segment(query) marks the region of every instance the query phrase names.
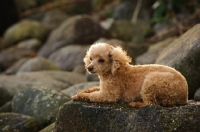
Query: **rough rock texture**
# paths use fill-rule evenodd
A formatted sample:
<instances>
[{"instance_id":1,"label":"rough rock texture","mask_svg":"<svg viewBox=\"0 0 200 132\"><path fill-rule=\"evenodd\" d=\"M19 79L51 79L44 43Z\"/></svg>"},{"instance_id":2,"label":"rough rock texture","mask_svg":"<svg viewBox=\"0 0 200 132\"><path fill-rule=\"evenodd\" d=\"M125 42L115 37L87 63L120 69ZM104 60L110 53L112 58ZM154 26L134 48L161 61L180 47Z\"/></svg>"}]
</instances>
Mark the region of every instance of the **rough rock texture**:
<instances>
[{"instance_id":1,"label":"rough rock texture","mask_svg":"<svg viewBox=\"0 0 200 132\"><path fill-rule=\"evenodd\" d=\"M38 57L30 59L23 64L19 69L17 73L24 72L38 71L47 70L60 70L54 63L42 57Z\"/></svg>"},{"instance_id":2,"label":"rough rock texture","mask_svg":"<svg viewBox=\"0 0 200 132\"><path fill-rule=\"evenodd\" d=\"M64 132L66 131L71 132L78 131L82 132L86 131L97 132L105 131L103 132L140 132L138 131L144 132L167 131L196 131L200 130L200 125L199 127L200 119L199 121L200 115L200 105L194 105L192 104L184 106L171 107L151 106L147 106L141 109L135 108L131 108L126 104L122 103L102 104L95 103L75 102L68 102L63 105L60 109L57 117L54 132Z\"/></svg>"},{"instance_id":3,"label":"rough rock texture","mask_svg":"<svg viewBox=\"0 0 200 132\"><path fill-rule=\"evenodd\" d=\"M0 113L0 131L3 132L37 132L41 129L41 125L35 118L25 115L18 114L14 113Z\"/></svg>"},{"instance_id":4,"label":"rough rock texture","mask_svg":"<svg viewBox=\"0 0 200 132\"><path fill-rule=\"evenodd\" d=\"M189 97L190 99L194 97L194 94L196 90L200 87L200 80L199 82L200 74L200 28L200 24L199 24L195 26L182 35L181 37L177 39L164 49L164 50L160 55L156 61L157 64L161 64L166 65L173 67L179 71L185 76L189 86Z\"/></svg>"},{"instance_id":5,"label":"rough rock texture","mask_svg":"<svg viewBox=\"0 0 200 132\"><path fill-rule=\"evenodd\" d=\"M19 60L24 57L30 57L36 53L33 50L21 48L12 47L12 48L7 49L3 50L0 54L0 71L2 71L6 69Z\"/></svg>"},{"instance_id":6,"label":"rough rock texture","mask_svg":"<svg viewBox=\"0 0 200 132\"><path fill-rule=\"evenodd\" d=\"M38 54L40 56L48 57L52 52L57 50L58 49L70 44L90 44L92 43L99 38L103 36L105 36L105 29L104 31L102 27L100 27L100 24L95 21L90 17L86 15L79 15L69 18L60 25L59 27L52 31L47 41L44 45L40 50Z\"/></svg>"},{"instance_id":7,"label":"rough rock texture","mask_svg":"<svg viewBox=\"0 0 200 132\"><path fill-rule=\"evenodd\" d=\"M69 96L67 96L59 91L44 87L38 86L36 86L31 88L22 90L16 94L15 95L13 98L12 103L12 110L13 112L31 116L35 118L39 121L44 125L46 125L54 122L55 121L55 117L57 113L60 106L64 103L70 100Z\"/></svg>"},{"instance_id":8,"label":"rough rock texture","mask_svg":"<svg viewBox=\"0 0 200 132\"><path fill-rule=\"evenodd\" d=\"M4 38L7 45L5 46L9 46L23 40L30 38L36 38L40 40L44 40L45 36L46 38L46 33L47 33L45 29L38 21L30 20L24 20L20 21L21 22L15 24L6 30L5 35L4 33Z\"/></svg>"},{"instance_id":9,"label":"rough rock texture","mask_svg":"<svg viewBox=\"0 0 200 132\"><path fill-rule=\"evenodd\" d=\"M86 52L89 47L89 46L74 45L70 45L65 47L64 47L56 51L49 56L49 60L51 61L62 70L68 71L72 71L77 65L83 64L83 59L86 54Z\"/></svg>"}]
</instances>

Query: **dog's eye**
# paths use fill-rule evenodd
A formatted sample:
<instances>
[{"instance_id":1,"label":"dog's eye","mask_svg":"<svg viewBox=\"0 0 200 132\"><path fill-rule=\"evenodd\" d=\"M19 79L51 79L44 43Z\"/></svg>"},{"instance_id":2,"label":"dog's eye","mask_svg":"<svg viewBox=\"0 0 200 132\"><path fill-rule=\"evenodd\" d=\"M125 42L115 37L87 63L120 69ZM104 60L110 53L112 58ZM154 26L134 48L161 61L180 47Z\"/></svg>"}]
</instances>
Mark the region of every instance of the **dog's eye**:
<instances>
[{"instance_id":1,"label":"dog's eye","mask_svg":"<svg viewBox=\"0 0 200 132\"><path fill-rule=\"evenodd\" d=\"M91 62L92 60L92 58L90 57Z\"/></svg>"},{"instance_id":2,"label":"dog's eye","mask_svg":"<svg viewBox=\"0 0 200 132\"><path fill-rule=\"evenodd\" d=\"M101 59L99 59L98 62L102 63L106 60Z\"/></svg>"}]
</instances>

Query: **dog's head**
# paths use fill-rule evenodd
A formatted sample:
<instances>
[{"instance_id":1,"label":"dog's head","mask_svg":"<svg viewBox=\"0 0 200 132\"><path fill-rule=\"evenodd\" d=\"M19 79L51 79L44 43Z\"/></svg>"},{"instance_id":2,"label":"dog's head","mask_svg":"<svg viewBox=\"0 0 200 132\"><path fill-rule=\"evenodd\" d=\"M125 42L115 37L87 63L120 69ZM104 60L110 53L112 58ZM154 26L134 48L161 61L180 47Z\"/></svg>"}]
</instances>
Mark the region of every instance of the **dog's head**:
<instances>
[{"instance_id":1,"label":"dog's head","mask_svg":"<svg viewBox=\"0 0 200 132\"><path fill-rule=\"evenodd\" d=\"M110 74L114 74L113 75L117 73L117 71L123 68L128 64L131 62L131 58L126 55L126 52L121 49L121 47L114 47L108 44L104 43L98 43L92 45L87 52L85 58L84 57L85 66L88 72L91 73L96 73L100 75L106 74L106 73Z\"/></svg>"}]
</instances>

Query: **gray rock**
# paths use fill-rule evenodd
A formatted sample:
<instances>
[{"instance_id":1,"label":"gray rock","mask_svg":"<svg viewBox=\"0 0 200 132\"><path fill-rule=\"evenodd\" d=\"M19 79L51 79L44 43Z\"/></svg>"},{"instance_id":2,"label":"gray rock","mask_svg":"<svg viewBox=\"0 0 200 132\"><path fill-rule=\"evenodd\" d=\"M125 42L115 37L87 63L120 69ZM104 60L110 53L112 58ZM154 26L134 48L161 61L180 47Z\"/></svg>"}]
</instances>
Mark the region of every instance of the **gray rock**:
<instances>
[{"instance_id":1,"label":"gray rock","mask_svg":"<svg viewBox=\"0 0 200 132\"><path fill-rule=\"evenodd\" d=\"M74 85L66 89L61 91L62 92L67 95L71 97L72 96L83 90L83 89L95 86L99 86L100 85L99 82L84 82L86 83L82 83Z\"/></svg>"},{"instance_id":2,"label":"gray rock","mask_svg":"<svg viewBox=\"0 0 200 132\"><path fill-rule=\"evenodd\" d=\"M57 50L58 49L70 44L90 44L92 43L100 37L105 36L105 31L100 25L100 24L95 21L90 17L86 15L80 15L76 16L69 18L60 25L59 27L52 31L47 41L37 54L40 56L48 57L52 52Z\"/></svg>"},{"instance_id":3,"label":"gray rock","mask_svg":"<svg viewBox=\"0 0 200 132\"><path fill-rule=\"evenodd\" d=\"M154 64L157 58L163 50L164 49L172 42L177 38L168 38L155 44L150 46L148 50L143 54L137 57L136 60L136 64Z\"/></svg>"},{"instance_id":4,"label":"gray rock","mask_svg":"<svg viewBox=\"0 0 200 132\"><path fill-rule=\"evenodd\" d=\"M123 103L108 103L110 104L102 103L93 103L79 102L75 101L73 102L69 102L62 105L58 113L54 131L56 132L75 131L95 131L99 132L103 131L108 132L137 132L139 131L144 132L167 131L198 131L200 128L199 124L200 122L199 117L200 119L200 105L191 105L193 104L183 106L171 107L165 107L150 105L140 109L136 108L130 108L127 104ZM62 118L66 116L68 118Z\"/></svg>"},{"instance_id":5,"label":"gray rock","mask_svg":"<svg viewBox=\"0 0 200 132\"><path fill-rule=\"evenodd\" d=\"M86 80L85 76L80 74L67 72L59 71L42 71L40 72L34 72L22 73L15 75L17 76L12 75L10 76L0 76L0 106L11 100L15 94L24 89L28 89L32 87L33 86L42 86L58 90L62 90L68 88L68 87L79 83L86 82Z\"/></svg>"},{"instance_id":6,"label":"gray rock","mask_svg":"<svg viewBox=\"0 0 200 132\"><path fill-rule=\"evenodd\" d=\"M12 110L13 112L31 116L35 118L40 121L43 125L49 125L49 124L54 122L55 120L56 115L60 106L64 103L70 100L70 98L64 94L56 90L50 89L45 87L37 86L36 86L29 89L26 89L22 90L16 94L15 95L13 98L12 103Z\"/></svg>"},{"instance_id":7,"label":"gray rock","mask_svg":"<svg viewBox=\"0 0 200 132\"><path fill-rule=\"evenodd\" d=\"M0 54L0 71L3 71L12 65L19 60L24 57L30 57L36 53L33 50L21 48L11 47L11 48L3 50Z\"/></svg>"},{"instance_id":8,"label":"gray rock","mask_svg":"<svg viewBox=\"0 0 200 132\"><path fill-rule=\"evenodd\" d=\"M44 17L42 21L42 23L43 27L44 27L48 30L50 31L56 28L66 19L67 19L67 15L63 12L59 11L49 11L51 12L47 12Z\"/></svg>"},{"instance_id":9,"label":"gray rock","mask_svg":"<svg viewBox=\"0 0 200 132\"><path fill-rule=\"evenodd\" d=\"M182 35L181 37L177 39L164 49L162 53L159 56L156 61L157 64L161 64L173 67L182 73L185 77L188 83L189 89L189 97L190 99L194 97L194 94L196 90L200 87L200 80L199 82L200 74L200 49L200 24L199 24L195 26Z\"/></svg>"},{"instance_id":10,"label":"gray rock","mask_svg":"<svg viewBox=\"0 0 200 132\"><path fill-rule=\"evenodd\" d=\"M36 51L40 48L38 47L41 47L42 43L41 41L35 38L31 38L33 39L29 39L19 42L17 45L18 48L31 49L35 51Z\"/></svg>"},{"instance_id":11,"label":"gray rock","mask_svg":"<svg viewBox=\"0 0 200 132\"><path fill-rule=\"evenodd\" d=\"M19 69L17 73L24 72L38 71L47 70L59 70L59 68L52 62L42 57L35 57L37 58L33 58L26 61Z\"/></svg>"},{"instance_id":12,"label":"gray rock","mask_svg":"<svg viewBox=\"0 0 200 132\"><path fill-rule=\"evenodd\" d=\"M200 101L200 88L198 88L195 93L194 96L194 100L196 101Z\"/></svg>"},{"instance_id":13,"label":"gray rock","mask_svg":"<svg viewBox=\"0 0 200 132\"><path fill-rule=\"evenodd\" d=\"M89 74L87 71L86 75L87 81L99 81L99 78L97 74Z\"/></svg>"},{"instance_id":14,"label":"gray rock","mask_svg":"<svg viewBox=\"0 0 200 132\"><path fill-rule=\"evenodd\" d=\"M0 128L1 132L37 132L41 129L41 125L35 118L25 115L23 115L15 113L0 113Z\"/></svg>"},{"instance_id":15,"label":"gray rock","mask_svg":"<svg viewBox=\"0 0 200 132\"><path fill-rule=\"evenodd\" d=\"M44 40L46 36L47 33L45 29L38 21L30 20L23 20L18 23L17 23L10 27L6 30L4 35L4 39L7 45L8 46L9 46L23 40L30 38L36 38L40 40Z\"/></svg>"},{"instance_id":16,"label":"gray rock","mask_svg":"<svg viewBox=\"0 0 200 132\"><path fill-rule=\"evenodd\" d=\"M56 65L62 70L68 71L72 71L77 65L83 64L83 59L86 54L87 49L89 48L88 46L74 45L71 45L64 47L56 51L49 56L49 60L53 62Z\"/></svg>"},{"instance_id":17,"label":"gray rock","mask_svg":"<svg viewBox=\"0 0 200 132\"><path fill-rule=\"evenodd\" d=\"M8 68L5 72L5 74L10 75L18 73L17 72L20 68L29 58L28 57L26 58L22 58L20 59Z\"/></svg>"}]
</instances>

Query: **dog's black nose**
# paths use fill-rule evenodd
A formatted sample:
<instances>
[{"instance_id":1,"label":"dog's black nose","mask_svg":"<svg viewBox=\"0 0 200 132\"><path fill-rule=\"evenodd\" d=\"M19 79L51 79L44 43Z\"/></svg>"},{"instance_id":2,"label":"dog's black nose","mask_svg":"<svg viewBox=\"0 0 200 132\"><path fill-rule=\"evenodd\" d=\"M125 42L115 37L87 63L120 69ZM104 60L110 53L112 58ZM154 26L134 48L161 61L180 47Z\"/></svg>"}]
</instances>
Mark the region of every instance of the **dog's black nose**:
<instances>
[{"instance_id":1,"label":"dog's black nose","mask_svg":"<svg viewBox=\"0 0 200 132\"><path fill-rule=\"evenodd\" d=\"M93 67L88 67L88 71L93 71Z\"/></svg>"}]
</instances>

